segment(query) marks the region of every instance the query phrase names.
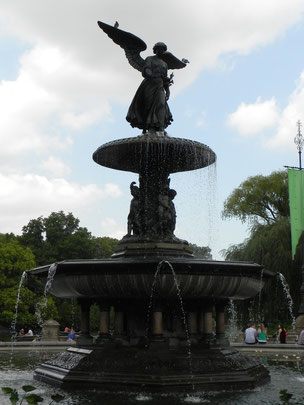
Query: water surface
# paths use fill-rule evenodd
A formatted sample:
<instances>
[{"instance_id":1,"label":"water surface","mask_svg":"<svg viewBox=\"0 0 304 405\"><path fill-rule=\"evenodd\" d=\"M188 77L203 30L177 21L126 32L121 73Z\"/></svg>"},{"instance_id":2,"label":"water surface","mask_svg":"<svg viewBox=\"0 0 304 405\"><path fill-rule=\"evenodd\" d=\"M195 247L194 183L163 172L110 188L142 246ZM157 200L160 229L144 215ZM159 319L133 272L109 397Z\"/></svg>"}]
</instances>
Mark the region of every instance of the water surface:
<instances>
[{"instance_id":1,"label":"water surface","mask_svg":"<svg viewBox=\"0 0 304 405\"><path fill-rule=\"evenodd\" d=\"M17 389L21 392L21 386L30 384L38 387L36 393L43 396L46 400L41 404L49 404L51 395L55 392L65 396L65 400L60 403L64 405L153 405L206 404L223 405L280 404L279 393L280 389L285 389L294 394L294 400L304 404L300 399L304 396L304 353L300 359L292 355L287 359L283 355L268 357L261 356L261 361L270 370L271 382L252 391L240 392L193 392L193 394L161 394L137 392L102 392L92 389L69 392L64 391L33 380L33 369L41 362L55 355L56 352L46 351L42 348L28 350L11 352L7 351L0 352L0 376L1 386L10 386ZM8 398L0 391L0 405L10 405Z\"/></svg>"}]
</instances>

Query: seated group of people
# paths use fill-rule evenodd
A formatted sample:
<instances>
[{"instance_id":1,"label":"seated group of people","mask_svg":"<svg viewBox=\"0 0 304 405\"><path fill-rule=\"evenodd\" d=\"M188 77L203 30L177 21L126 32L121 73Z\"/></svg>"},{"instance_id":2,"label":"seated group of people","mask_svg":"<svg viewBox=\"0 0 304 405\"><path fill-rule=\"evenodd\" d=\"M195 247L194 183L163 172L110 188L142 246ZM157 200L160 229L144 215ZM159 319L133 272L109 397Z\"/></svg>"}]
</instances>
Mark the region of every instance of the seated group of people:
<instances>
[{"instance_id":1,"label":"seated group of people","mask_svg":"<svg viewBox=\"0 0 304 405\"><path fill-rule=\"evenodd\" d=\"M249 326L245 331L244 338L244 342L247 344L254 344L258 343L262 344L266 344L268 340L267 333L267 328L262 322L257 330L256 325L254 322L250 322ZM273 335L273 336L278 342L282 343L286 343L287 334L286 330L282 324L280 324L278 328L278 332ZM303 340L304 338L304 333L303 335ZM302 343L297 342L300 344Z\"/></svg>"},{"instance_id":2,"label":"seated group of people","mask_svg":"<svg viewBox=\"0 0 304 405\"><path fill-rule=\"evenodd\" d=\"M33 336L34 334L32 330L30 329L29 328L25 334L25 330L22 328L21 330L20 328L19 335L20 337L25 336Z\"/></svg>"}]
</instances>

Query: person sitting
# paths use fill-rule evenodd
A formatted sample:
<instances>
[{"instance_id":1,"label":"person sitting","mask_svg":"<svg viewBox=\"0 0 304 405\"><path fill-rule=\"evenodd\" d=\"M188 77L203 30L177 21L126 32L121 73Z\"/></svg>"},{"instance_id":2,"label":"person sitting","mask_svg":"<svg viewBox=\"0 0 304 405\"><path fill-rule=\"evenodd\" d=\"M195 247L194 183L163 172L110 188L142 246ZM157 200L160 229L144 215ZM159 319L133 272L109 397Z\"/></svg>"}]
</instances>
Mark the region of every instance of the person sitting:
<instances>
[{"instance_id":1,"label":"person sitting","mask_svg":"<svg viewBox=\"0 0 304 405\"><path fill-rule=\"evenodd\" d=\"M257 342L257 335L258 335L256 330L256 326L254 322L252 322L248 325L250 326L245 330L245 334L244 341L246 344L256 344Z\"/></svg>"},{"instance_id":2,"label":"person sitting","mask_svg":"<svg viewBox=\"0 0 304 405\"><path fill-rule=\"evenodd\" d=\"M68 334L71 330L67 325L64 330L65 331L63 332Z\"/></svg>"},{"instance_id":3,"label":"person sitting","mask_svg":"<svg viewBox=\"0 0 304 405\"><path fill-rule=\"evenodd\" d=\"M297 344L302 345L304 345L304 328L300 333L298 339Z\"/></svg>"},{"instance_id":4,"label":"person sitting","mask_svg":"<svg viewBox=\"0 0 304 405\"><path fill-rule=\"evenodd\" d=\"M30 328L26 334L26 336L33 336L33 332Z\"/></svg>"},{"instance_id":5,"label":"person sitting","mask_svg":"<svg viewBox=\"0 0 304 405\"><path fill-rule=\"evenodd\" d=\"M72 328L68 334L67 339L67 341L71 341L70 342L74 341L76 337L76 333L74 329Z\"/></svg>"},{"instance_id":6,"label":"person sitting","mask_svg":"<svg viewBox=\"0 0 304 405\"><path fill-rule=\"evenodd\" d=\"M262 322L258 331L258 343L261 344L266 344L267 342L267 330L264 324Z\"/></svg>"}]
</instances>

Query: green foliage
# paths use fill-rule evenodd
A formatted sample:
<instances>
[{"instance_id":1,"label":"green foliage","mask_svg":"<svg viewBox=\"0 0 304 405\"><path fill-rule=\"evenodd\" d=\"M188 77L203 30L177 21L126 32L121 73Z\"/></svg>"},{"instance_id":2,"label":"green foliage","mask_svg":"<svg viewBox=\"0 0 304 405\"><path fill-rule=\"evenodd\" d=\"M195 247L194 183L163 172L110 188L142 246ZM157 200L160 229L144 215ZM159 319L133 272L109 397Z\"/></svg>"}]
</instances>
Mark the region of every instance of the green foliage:
<instances>
[{"instance_id":1,"label":"green foliage","mask_svg":"<svg viewBox=\"0 0 304 405\"><path fill-rule=\"evenodd\" d=\"M300 254L296 255L296 259L292 262L291 253L291 248L287 175L285 172L275 172L268 176L259 176L251 177L234 190L225 203L223 214L225 218L235 217L250 223L251 229L249 238L239 245L230 246L224 253L226 260L252 261L264 265L265 269L282 273L289 285L294 304L294 313L298 309L300 296L299 291L301 285ZM275 277L265 285L260 296L254 297L249 305L248 301L237 303L238 312L242 315L242 324L246 324L248 320L248 306L251 306L256 314L260 312L261 318L268 323L275 319L278 327L278 321L286 324L291 322L286 298L277 277Z\"/></svg>"},{"instance_id":2,"label":"green foliage","mask_svg":"<svg viewBox=\"0 0 304 405\"><path fill-rule=\"evenodd\" d=\"M21 276L24 271L35 266L35 259L30 249L22 247L12 234L4 236L1 234L0 243L0 322L6 324L10 324L15 314L16 297ZM36 299L36 295L32 291L25 287L21 290L19 310L19 320L24 324L33 324L35 319L34 316L34 308Z\"/></svg>"},{"instance_id":3,"label":"green foliage","mask_svg":"<svg viewBox=\"0 0 304 405\"><path fill-rule=\"evenodd\" d=\"M298 405L303 404L304 398L304 396L301 401L302 402L290 402L290 401L294 395L290 393L285 389L284 390L280 390L280 399L284 405Z\"/></svg>"},{"instance_id":4,"label":"green foliage","mask_svg":"<svg viewBox=\"0 0 304 405\"><path fill-rule=\"evenodd\" d=\"M32 219L22 230L22 236L18 238L23 245L29 247L34 253L38 264L43 265L68 259L72 259L103 258L111 256L118 241L115 239L107 237L93 237L87 229L79 226L79 219L74 217L72 213L66 214L62 211L52 213L46 218L40 217L36 219Z\"/></svg>"},{"instance_id":5,"label":"green foliage","mask_svg":"<svg viewBox=\"0 0 304 405\"><path fill-rule=\"evenodd\" d=\"M9 387L2 387L2 391L6 394L10 394L10 400L12 405L16 405L18 400L19 400L19 396L17 391L16 390Z\"/></svg>"},{"instance_id":6,"label":"green foliage","mask_svg":"<svg viewBox=\"0 0 304 405\"><path fill-rule=\"evenodd\" d=\"M59 316L58 318L54 318L60 323L61 330L63 330L66 326L73 327L77 331L80 327L80 307L75 299L71 300L72 299L63 299L55 297L54 298L55 302L58 310Z\"/></svg>"},{"instance_id":7,"label":"green foliage","mask_svg":"<svg viewBox=\"0 0 304 405\"><path fill-rule=\"evenodd\" d=\"M0 242L0 289L14 286L17 279L19 282L22 272L35 266L35 259L30 249L22 247L17 240L13 239L7 242Z\"/></svg>"},{"instance_id":8,"label":"green foliage","mask_svg":"<svg viewBox=\"0 0 304 405\"><path fill-rule=\"evenodd\" d=\"M86 228L79 227L79 220L70 213L66 214L62 211L52 213L46 218L40 217L36 219L30 220L28 224L22 228L22 235L19 240L23 245L31 248L35 255L38 264L41 265L63 260L69 258L69 259L88 258L92 257L92 237Z\"/></svg>"},{"instance_id":9,"label":"green foliage","mask_svg":"<svg viewBox=\"0 0 304 405\"><path fill-rule=\"evenodd\" d=\"M40 314L38 315L40 319L36 319L36 323L40 321L44 321L50 319L58 320L60 318L57 307L56 305L53 297L49 296L46 301L44 297L40 297L38 302L36 305L36 313Z\"/></svg>"},{"instance_id":10,"label":"green foliage","mask_svg":"<svg viewBox=\"0 0 304 405\"><path fill-rule=\"evenodd\" d=\"M198 246L195 244L189 244L193 251L194 256L198 258L207 259L212 259L212 257L211 250L209 246L203 247Z\"/></svg>"},{"instance_id":11,"label":"green foliage","mask_svg":"<svg viewBox=\"0 0 304 405\"><path fill-rule=\"evenodd\" d=\"M107 237L97 237L93 239L94 245L94 251L93 258L107 258L111 256L114 252L114 250L118 244L118 240L113 238Z\"/></svg>"},{"instance_id":12,"label":"green foliage","mask_svg":"<svg viewBox=\"0 0 304 405\"><path fill-rule=\"evenodd\" d=\"M224 209L222 213L223 217L227 219L234 217L238 218L243 222L249 221L252 225L257 222L264 224L270 224L282 217L289 217L288 177L286 171L277 171L268 176L261 175L250 177L237 188L233 191L224 203Z\"/></svg>"},{"instance_id":13,"label":"green foliage","mask_svg":"<svg viewBox=\"0 0 304 405\"><path fill-rule=\"evenodd\" d=\"M18 322L24 325L33 325L36 323L35 312L35 305L37 297L35 293L25 287L22 287L20 295L20 300L18 308ZM6 288L0 290L0 306L1 310L0 315L0 322L6 324L10 324L15 315L15 311L16 301L18 290L18 284L14 287Z\"/></svg>"},{"instance_id":14,"label":"green foliage","mask_svg":"<svg viewBox=\"0 0 304 405\"><path fill-rule=\"evenodd\" d=\"M15 315L15 308L19 282L23 271L33 268L37 265L44 265L68 259L108 258L112 255L119 240L107 237L93 237L87 229L79 226L79 219L74 217L72 213L66 214L62 211L52 213L47 217L40 217L31 220L22 230L22 235L18 237L12 234L0 234L0 323L10 324ZM35 302L41 310L41 316L44 320L52 318L58 320L62 327L73 324L74 328L79 328L79 307L76 303L72 304L71 301L57 298L49 298L46 306L39 305L41 301L42 289L41 283L35 277L30 277L21 290L20 301L18 311L18 323L25 325L36 325L35 310ZM92 320L95 322L95 315Z\"/></svg>"},{"instance_id":15,"label":"green foliage","mask_svg":"<svg viewBox=\"0 0 304 405\"><path fill-rule=\"evenodd\" d=\"M64 399L64 396L57 394L53 395L51 397L52 401L53 400L50 404L53 402L59 403L60 402Z\"/></svg>"},{"instance_id":16,"label":"green foliage","mask_svg":"<svg viewBox=\"0 0 304 405\"><path fill-rule=\"evenodd\" d=\"M44 401L42 397L38 395L33 393L29 394L28 393L33 391L36 390L36 387L28 385L24 385L26 386L22 386L22 389L25 393L21 399L19 403L21 405L24 401L24 400L30 405L36 405ZM2 387L2 391L6 394L10 395L10 400L12 405L17 405L17 404L19 400L19 395L16 389L14 389L10 387ZM65 397L58 394L55 394L51 396L52 401L48 404L50 405L54 402L58 403L62 401Z\"/></svg>"}]
</instances>

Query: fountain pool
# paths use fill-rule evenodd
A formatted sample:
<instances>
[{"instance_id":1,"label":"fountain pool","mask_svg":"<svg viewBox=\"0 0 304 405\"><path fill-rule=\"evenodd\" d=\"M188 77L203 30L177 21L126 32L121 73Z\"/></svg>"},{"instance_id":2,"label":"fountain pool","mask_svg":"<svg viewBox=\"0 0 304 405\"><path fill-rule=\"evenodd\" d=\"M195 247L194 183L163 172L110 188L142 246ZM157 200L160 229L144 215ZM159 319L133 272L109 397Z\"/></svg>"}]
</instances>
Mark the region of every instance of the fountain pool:
<instances>
[{"instance_id":1,"label":"fountain pool","mask_svg":"<svg viewBox=\"0 0 304 405\"><path fill-rule=\"evenodd\" d=\"M294 394L293 399L299 401L303 396L304 370L304 354L299 354L300 359L288 361L281 356L260 355L260 359L270 372L271 382L254 390L238 392L218 392L214 391L210 392L195 391L195 393L149 393L138 390L134 392L117 391L113 392L93 389L65 391L56 388L57 392L65 397L61 405L94 405L98 404L109 405L128 405L143 404L147 405L164 404L168 405L191 404L198 404L229 405L236 404L240 405L261 404L280 404L279 391L285 389ZM48 385L37 381L33 381L33 371L40 362L52 358L57 353L43 348L19 351L15 351L12 358L9 350L1 352L0 361L0 374L1 386L10 386L20 390L23 385L29 384L37 387L37 393L45 398L45 403L49 404L48 400L54 393L54 389ZM0 391L0 405L10 405L9 399Z\"/></svg>"}]
</instances>

